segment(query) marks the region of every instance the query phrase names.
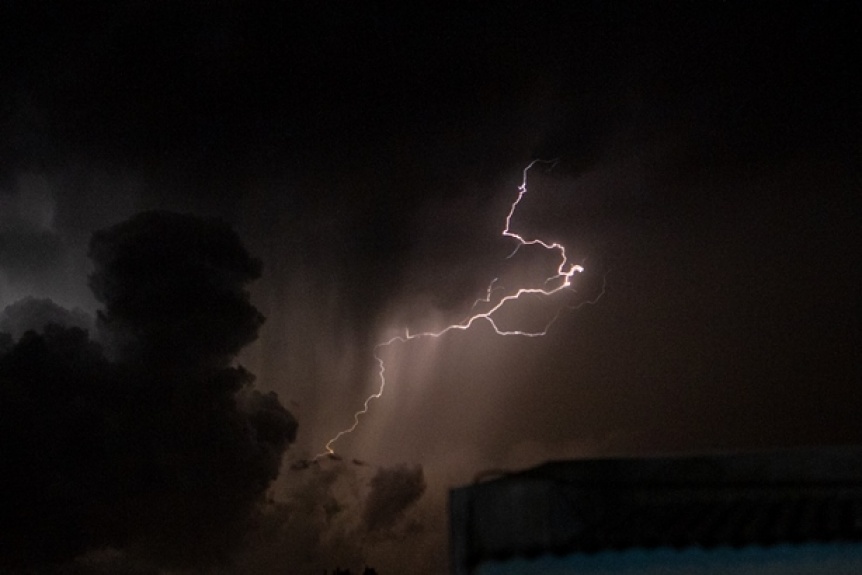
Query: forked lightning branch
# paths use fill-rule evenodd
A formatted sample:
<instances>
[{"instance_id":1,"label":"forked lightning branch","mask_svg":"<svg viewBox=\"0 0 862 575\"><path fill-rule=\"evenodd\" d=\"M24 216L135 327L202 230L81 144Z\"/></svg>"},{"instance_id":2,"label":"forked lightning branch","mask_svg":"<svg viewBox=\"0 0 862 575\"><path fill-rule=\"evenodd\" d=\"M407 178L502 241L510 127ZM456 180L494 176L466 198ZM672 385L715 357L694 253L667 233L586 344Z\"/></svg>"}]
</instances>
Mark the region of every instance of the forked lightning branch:
<instances>
[{"instance_id":1,"label":"forked lightning branch","mask_svg":"<svg viewBox=\"0 0 862 575\"><path fill-rule=\"evenodd\" d=\"M396 336L377 344L373 350L378 367L378 382L377 391L366 398L361 409L354 413L352 425L339 432L326 443L324 451L315 456L315 460L328 455L335 456L334 444L342 437L355 431L364 415L368 413L372 401L382 396L387 385L386 365L380 354L381 350L393 345L426 338L439 338L454 330L467 331L477 322L486 321L499 336L543 337L565 307L561 306L549 321L539 330L502 329L494 318L506 307L516 305L523 296L550 297L564 290L572 290L573 276L584 271L582 266L570 262L564 246L557 242L549 242L536 238L527 238L511 229L516 210L528 191L527 182L529 171L538 164L554 165L552 161L534 160L524 168L517 196L511 205L505 220L502 236L514 239L516 244L510 258L523 246L539 246L556 254L559 263L539 287L518 287L507 291L496 285L497 277L490 283L485 297L476 300L476 304L482 303L490 307L485 311L475 313L458 323L452 324L438 331L411 333L408 328L403 335ZM581 303L595 303L602 293L593 300ZM504 292L495 298L494 293Z\"/></svg>"}]
</instances>

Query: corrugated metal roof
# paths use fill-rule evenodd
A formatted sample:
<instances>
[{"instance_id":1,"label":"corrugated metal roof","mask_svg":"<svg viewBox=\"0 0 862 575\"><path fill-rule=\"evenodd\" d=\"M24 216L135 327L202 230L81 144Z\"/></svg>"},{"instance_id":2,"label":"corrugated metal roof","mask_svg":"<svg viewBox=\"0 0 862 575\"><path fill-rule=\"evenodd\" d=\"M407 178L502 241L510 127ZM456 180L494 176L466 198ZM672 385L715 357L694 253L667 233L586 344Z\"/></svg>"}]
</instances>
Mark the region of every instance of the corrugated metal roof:
<instances>
[{"instance_id":1,"label":"corrugated metal roof","mask_svg":"<svg viewBox=\"0 0 862 575\"><path fill-rule=\"evenodd\" d=\"M700 547L766 545L791 543L862 540L862 447L786 450L777 452L687 457L624 458L553 462L532 469L456 490L451 493L452 551L457 574L483 561L516 556L533 556L549 552L565 554L640 547Z\"/></svg>"}]
</instances>

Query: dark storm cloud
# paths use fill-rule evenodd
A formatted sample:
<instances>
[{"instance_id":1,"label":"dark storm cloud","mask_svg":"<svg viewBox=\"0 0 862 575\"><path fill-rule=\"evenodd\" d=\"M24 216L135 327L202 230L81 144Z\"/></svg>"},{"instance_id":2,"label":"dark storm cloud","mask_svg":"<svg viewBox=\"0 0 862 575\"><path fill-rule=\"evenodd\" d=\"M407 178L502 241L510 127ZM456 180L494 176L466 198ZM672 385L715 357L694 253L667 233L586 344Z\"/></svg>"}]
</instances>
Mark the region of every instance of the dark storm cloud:
<instances>
[{"instance_id":1,"label":"dark storm cloud","mask_svg":"<svg viewBox=\"0 0 862 575\"><path fill-rule=\"evenodd\" d=\"M106 308L99 315L99 328L113 349L111 362L82 329L49 324L41 333L29 332L13 345L8 337L0 346L0 439L5 467L0 488L0 565L22 569L61 564L88 552L110 547L151 565L198 566L225 561L242 536L271 481L277 477L283 452L295 438L297 423L273 393L263 394L252 388L253 376L241 367L229 366L236 352L255 337L263 318L249 302L244 286L258 276L261 264L249 256L231 229L222 222L163 212L150 212L95 234L91 245L95 264L91 285ZM4 315L32 320L44 312L65 321L70 319L49 302L32 300L7 309Z\"/></svg>"},{"instance_id":2,"label":"dark storm cloud","mask_svg":"<svg viewBox=\"0 0 862 575\"><path fill-rule=\"evenodd\" d=\"M84 330L90 330L94 327L93 319L89 314L78 308L69 310L46 298L38 298L28 297L7 306L0 314L0 331L10 334L13 338L18 339L28 330L41 331L49 324L54 324L66 327L77 327Z\"/></svg>"},{"instance_id":3,"label":"dark storm cloud","mask_svg":"<svg viewBox=\"0 0 862 575\"><path fill-rule=\"evenodd\" d=\"M85 550L89 544L104 545L113 542L108 522L119 479L108 454L112 440L109 420L115 406L109 394L108 376L110 369L98 346L89 341L85 332L76 328L66 329L52 324L41 336L30 332L0 358L0 443L4 457L0 494L0 534L0 566L18 568L68 559Z\"/></svg>"},{"instance_id":4,"label":"dark storm cloud","mask_svg":"<svg viewBox=\"0 0 862 575\"><path fill-rule=\"evenodd\" d=\"M427 516L427 511L418 508L418 504L425 492L425 481L422 466L379 467L323 459L310 465L294 469L281 478L275 487L276 497L256 519L248 534L250 544L240 557L245 572L314 574L325 568L331 570L336 567L356 569L371 564L382 572L423 572L427 568L436 573L440 568L440 557L428 557L425 553L440 554L440 549L425 549L422 553L412 546L422 541L430 522L440 518ZM392 545L399 548L393 552Z\"/></svg>"},{"instance_id":5,"label":"dark storm cloud","mask_svg":"<svg viewBox=\"0 0 862 575\"><path fill-rule=\"evenodd\" d=\"M98 301L106 306L99 315L100 327L108 331L133 335L120 352L125 358L171 366L175 364L221 367L256 337L264 318L250 303L246 284L260 276L261 262L249 256L236 235L224 222L165 212L146 212L116 226L95 233L90 244L90 255L97 269L90 277L90 285Z\"/></svg>"},{"instance_id":6,"label":"dark storm cloud","mask_svg":"<svg viewBox=\"0 0 862 575\"><path fill-rule=\"evenodd\" d=\"M391 527L404 515L405 511L421 497L426 488L422 466L410 467L402 466L391 468L381 468L371 480L371 489L363 513L363 520L366 527L371 532Z\"/></svg>"},{"instance_id":7,"label":"dark storm cloud","mask_svg":"<svg viewBox=\"0 0 862 575\"><path fill-rule=\"evenodd\" d=\"M517 230L562 240L588 271L577 282L580 295L589 298L607 270L607 292L598 305L560 318L548 338L493 348L465 334L461 359L442 340L439 357L405 369L441 374L413 387L413 372L393 380L386 397L416 401L408 411L376 405L351 442L338 446L350 455L387 462L421 459L430 485L436 463L466 481L486 463L503 466L506 446L536 443L530 453L563 458L578 453L560 446L613 436L619 450L644 451L859 440L859 267L849 246L859 244L860 10L853 2L553 2L491 9L470 2L446 11L409 3L379 9L375 4L9 0L0 3L0 287L17 297L28 290L69 306L95 304L71 294L61 267L83 278L83 237L140 209L156 208L225 217L266 264L253 301L268 317L259 348L245 349L270 387L302 405L304 449L315 454L366 397L374 373L373 346L384 332L461 317L513 247L498 235L521 170L533 157L561 158L519 213ZM145 536L167 513L160 493L179 493L177 485L213 482L220 461L254 459L244 466L261 484L272 475L286 423L275 398L256 394L230 357L258 331L240 284L246 280L207 276L207 246L188 246L190 257L129 246L158 240L143 220L104 233L92 248L104 266L92 276L105 308L100 325L114 373L98 392L68 380L77 394L64 413L78 437L103 436L77 421L104 421L116 440L103 447L121 467L99 475L117 479L113 502L137 492L137 502L113 507L135 515L143 507L137 530L120 518L107 541L132 553L131 540L152 551L172 537L187 544L182 521L158 540ZM318 558L337 548L357 559L364 499L347 497L324 477L271 514L273 556L283 565L313 548ZM86 356L89 344L62 330L45 337L42 354ZM9 404L37 414L41 399L32 389L8 386ZM220 440L224 454L204 447L201 478L187 467L197 444ZM382 419L398 430L380 438L367 434ZM31 434L47 454L61 439ZM176 508L195 520L208 516L190 503ZM215 263L216 269L245 261L241 253ZM57 525L100 522L58 515ZM0 348L7 357L16 343L0 334ZM175 270L191 265L190 285Z\"/></svg>"},{"instance_id":8,"label":"dark storm cloud","mask_svg":"<svg viewBox=\"0 0 862 575\"><path fill-rule=\"evenodd\" d=\"M306 472L287 478L288 491L266 509L249 537L255 543L250 546L242 560L251 572L277 572L286 568L295 574L317 573L324 567L331 569L337 566L360 565L363 557L361 537L356 532L354 519L357 496L358 478L354 472L341 466L315 465Z\"/></svg>"},{"instance_id":9,"label":"dark storm cloud","mask_svg":"<svg viewBox=\"0 0 862 575\"><path fill-rule=\"evenodd\" d=\"M12 142L2 169L12 178L24 170L52 173L72 167L138 177L144 206L186 202L197 211L233 215L244 193L258 184L276 188L258 203L283 207L255 211L253 230L275 252L267 259L286 261L287 277L304 261L331 284L351 287L336 294L352 332L364 335L381 310L398 294L420 231L431 225L414 216L429 195L461 195L460 176L473 170L489 175L522 159L537 138L531 125L525 143L520 133L533 118L525 111L532 89L531 81L546 64L531 35L545 20L514 25L476 8L461 8L457 13L423 9L384 10L364 6L333 8L258 1L218 3L202 14L194 3L103 2L88 7L47 8L46 3L12 2L0 22L0 36L6 47L9 89L0 93L8 118L0 127L0 142ZM59 192L60 222L67 227L91 220L104 203L79 201L95 193L85 173L86 187L66 183ZM500 132L518 133L514 147ZM324 236L327 221L335 233ZM114 189L100 195L115 198ZM490 33L502 25L504 34Z\"/></svg>"},{"instance_id":10,"label":"dark storm cloud","mask_svg":"<svg viewBox=\"0 0 862 575\"><path fill-rule=\"evenodd\" d=\"M492 61L494 39L488 36L481 45L484 53L474 57L461 49L474 30L451 26L450 19L434 11L408 10L392 12L361 6L332 9L313 4L256 1L218 3L202 14L195 2L160 3L102 2L87 7L47 7L45 2L13 2L5 7L0 30L8 60L6 66L8 88L1 96L4 110L15 110L2 125L8 160L2 168L7 174L36 166L54 167L71 158L89 158L107 166L141 169L151 178L184 182L187 193L204 195L240 193L230 183L287 162L292 169L335 151L352 170L379 153L399 154L399 141L416 134L421 115L434 114L440 133L456 129L471 110L458 105L457 118L447 117L457 108L419 105L414 99L425 96L430 82L447 97L470 103L486 88L472 79L474 71ZM415 36L420 24L430 24L451 34L447 42L436 42L434 34Z\"/></svg>"}]
</instances>

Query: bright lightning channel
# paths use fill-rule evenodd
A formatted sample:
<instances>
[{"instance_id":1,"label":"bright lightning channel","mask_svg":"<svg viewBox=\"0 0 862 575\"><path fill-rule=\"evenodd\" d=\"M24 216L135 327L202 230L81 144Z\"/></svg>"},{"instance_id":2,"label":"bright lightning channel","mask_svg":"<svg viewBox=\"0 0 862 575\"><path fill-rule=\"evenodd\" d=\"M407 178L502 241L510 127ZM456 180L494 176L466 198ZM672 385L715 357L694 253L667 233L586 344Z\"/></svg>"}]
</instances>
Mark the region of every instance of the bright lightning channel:
<instances>
[{"instance_id":1,"label":"bright lightning channel","mask_svg":"<svg viewBox=\"0 0 862 575\"><path fill-rule=\"evenodd\" d=\"M511 205L505 220L502 236L512 238L518 243L509 258L513 257L522 246L537 245L558 254L560 262L555 273L546 279L542 288L530 287L522 287L513 292L503 296L486 311L474 314L459 323L453 324L435 332L410 333L408 328L403 336L395 336L374 346L374 357L377 362L379 385L377 391L366 398L362 408L354 414L352 425L338 433L325 444L325 451L315 456L314 460L327 456L335 456L334 444L344 436L350 434L358 427L361 417L369 411L371 401L382 396L386 386L386 366L379 354L380 350L395 344L423 338L438 338L451 331L459 330L464 331L469 329L478 321L483 320L489 323L498 335L505 336L539 337L544 335L559 316L559 310L540 331L509 330L500 329L493 316L506 305L526 295L536 295L548 297L564 290L572 290L572 282L574 275L585 271L581 265L570 263L563 245L557 242L547 242L536 238L528 239L511 230L511 221L519 204L527 193L527 181L528 173L536 164L543 163L555 165L556 161L540 160L536 159L524 168L518 195ZM490 284L484 297L478 298L474 303L474 309L480 304L492 304L494 292L504 289L496 285L497 277ZM579 305L595 303L602 294L603 290L596 299L583 302Z\"/></svg>"}]
</instances>

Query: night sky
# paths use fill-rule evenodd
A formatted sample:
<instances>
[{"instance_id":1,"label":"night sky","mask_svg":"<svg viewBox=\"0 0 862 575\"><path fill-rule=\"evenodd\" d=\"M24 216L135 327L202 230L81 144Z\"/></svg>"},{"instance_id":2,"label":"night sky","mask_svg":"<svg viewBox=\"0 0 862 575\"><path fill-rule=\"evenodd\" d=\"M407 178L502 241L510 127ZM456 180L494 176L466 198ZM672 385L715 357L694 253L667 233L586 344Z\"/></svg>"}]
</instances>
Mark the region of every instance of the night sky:
<instances>
[{"instance_id":1,"label":"night sky","mask_svg":"<svg viewBox=\"0 0 862 575\"><path fill-rule=\"evenodd\" d=\"M856 47L862 19L854 2L761 3L575 2L428 7L421 4L346 3L113 1L78 4L11 0L0 6L0 328L0 470L0 568L70 573L300 573L371 564L381 572L446 572L445 491L491 469L516 469L553 458L856 443L862 441L862 265L862 53ZM495 276L509 287L535 278L550 262L539 250L520 250L500 233L527 164L546 159L529 171L528 191L512 222L519 233L565 244L570 260L584 266L571 294L547 302L534 298L505 317L513 326L541 322L567 306L544 338L499 337L485 324L441 338L393 345L382 352L390 383L355 433L335 444L341 458L305 465L377 388L374 345L404 331L437 330L464 319Z\"/></svg>"}]
</instances>

